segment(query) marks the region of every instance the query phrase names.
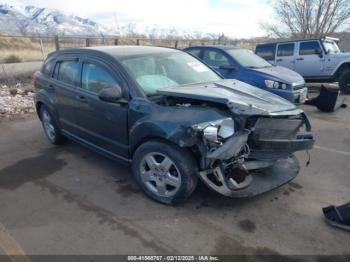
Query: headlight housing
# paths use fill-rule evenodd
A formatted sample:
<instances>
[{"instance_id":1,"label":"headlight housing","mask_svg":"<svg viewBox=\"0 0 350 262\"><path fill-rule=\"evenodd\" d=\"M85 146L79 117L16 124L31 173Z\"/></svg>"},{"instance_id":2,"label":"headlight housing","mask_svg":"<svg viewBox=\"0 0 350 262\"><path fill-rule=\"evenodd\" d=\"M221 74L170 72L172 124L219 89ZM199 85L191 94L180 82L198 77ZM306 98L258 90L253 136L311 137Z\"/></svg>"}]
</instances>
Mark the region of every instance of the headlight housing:
<instances>
[{"instance_id":1,"label":"headlight housing","mask_svg":"<svg viewBox=\"0 0 350 262\"><path fill-rule=\"evenodd\" d=\"M198 124L192 127L197 131L202 131L203 133L203 137L208 141L213 142L217 142L222 139L225 139L230 137L235 133L235 129L234 122L231 118L227 118L223 119L211 122L206 122Z\"/></svg>"},{"instance_id":2,"label":"headlight housing","mask_svg":"<svg viewBox=\"0 0 350 262\"><path fill-rule=\"evenodd\" d=\"M265 86L269 88L277 89L281 89L286 90L288 86L286 83L278 82L279 81L268 80L263 81L265 82Z\"/></svg>"},{"instance_id":3,"label":"headlight housing","mask_svg":"<svg viewBox=\"0 0 350 262\"><path fill-rule=\"evenodd\" d=\"M204 138L208 139L207 140L211 142L215 142L218 141L218 127L214 126L212 126L210 125L203 129L203 134Z\"/></svg>"}]
</instances>

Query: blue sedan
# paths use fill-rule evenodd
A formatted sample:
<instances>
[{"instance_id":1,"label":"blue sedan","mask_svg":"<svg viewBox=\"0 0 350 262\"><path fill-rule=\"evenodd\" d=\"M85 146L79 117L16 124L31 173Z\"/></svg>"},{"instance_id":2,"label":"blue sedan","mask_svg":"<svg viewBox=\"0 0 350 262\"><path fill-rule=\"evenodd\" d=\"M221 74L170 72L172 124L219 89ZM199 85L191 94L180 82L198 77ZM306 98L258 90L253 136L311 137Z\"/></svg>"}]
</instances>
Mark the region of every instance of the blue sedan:
<instances>
[{"instance_id":1,"label":"blue sedan","mask_svg":"<svg viewBox=\"0 0 350 262\"><path fill-rule=\"evenodd\" d=\"M185 51L198 58L211 67L225 78L230 78L239 80L276 94L294 103L301 103L305 102L307 95L307 90L303 77L294 71L280 66L274 66L255 54L250 50L227 46L195 46L184 49Z\"/></svg>"}]
</instances>

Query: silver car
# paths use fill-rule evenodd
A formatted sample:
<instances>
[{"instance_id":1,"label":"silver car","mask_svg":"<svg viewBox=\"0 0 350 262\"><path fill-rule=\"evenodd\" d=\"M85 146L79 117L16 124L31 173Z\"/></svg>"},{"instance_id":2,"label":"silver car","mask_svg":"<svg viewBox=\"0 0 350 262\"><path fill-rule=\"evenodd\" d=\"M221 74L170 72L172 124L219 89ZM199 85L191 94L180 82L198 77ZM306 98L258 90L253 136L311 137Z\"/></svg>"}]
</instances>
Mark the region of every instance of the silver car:
<instances>
[{"instance_id":1,"label":"silver car","mask_svg":"<svg viewBox=\"0 0 350 262\"><path fill-rule=\"evenodd\" d=\"M341 89L346 93L350 93L350 53L342 53L337 44L339 40L335 38L325 37L320 39L295 40L291 41L260 44L256 45L256 54L262 57L274 65L278 65L286 67L295 71L302 75L306 81L333 82L338 82Z\"/></svg>"}]
</instances>

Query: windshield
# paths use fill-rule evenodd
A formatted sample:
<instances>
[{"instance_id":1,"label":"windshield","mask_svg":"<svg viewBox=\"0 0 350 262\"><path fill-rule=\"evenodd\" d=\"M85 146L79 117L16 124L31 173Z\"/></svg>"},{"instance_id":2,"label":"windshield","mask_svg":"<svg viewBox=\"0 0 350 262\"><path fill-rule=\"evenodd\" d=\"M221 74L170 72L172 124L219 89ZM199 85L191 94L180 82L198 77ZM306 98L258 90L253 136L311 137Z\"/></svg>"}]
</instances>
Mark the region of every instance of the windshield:
<instances>
[{"instance_id":1,"label":"windshield","mask_svg":"<svg viewBox=\"0 0 350 262\"><path fill-rule=\"evenodd\" d=\"M244 67L253 68L260 68L271 67L272 65L262 58L252 52L252 51L244 49L228 49L230 50L226 50L238 63Z\"/></svg>"},{"instance_id":2,"label":"windshield","mask_svg":"<svg viewBox=\"0 0 350 262\"><path fill-rule=\"evenodd\" d=\"M220 77L205 65L187 53L179 52L165 52L167 53L149 54L142 56L123 58L122 63L129 73L143 89L147 95L154 95L158 90L163 88L188 84L209 82L221 80L221 77Z\"/></svg>"},{"instance_id":3,"label":"windshield","mask_svg":"<svg viewBox=\"0 0 350 262\"><path fill-rule=\"evenodd\" d=\"M340 53L340 50L336 42L332 41L329 41L325 40L323 41L322 42L324 47L327 53Z\"/></svg>"}]
</instances>

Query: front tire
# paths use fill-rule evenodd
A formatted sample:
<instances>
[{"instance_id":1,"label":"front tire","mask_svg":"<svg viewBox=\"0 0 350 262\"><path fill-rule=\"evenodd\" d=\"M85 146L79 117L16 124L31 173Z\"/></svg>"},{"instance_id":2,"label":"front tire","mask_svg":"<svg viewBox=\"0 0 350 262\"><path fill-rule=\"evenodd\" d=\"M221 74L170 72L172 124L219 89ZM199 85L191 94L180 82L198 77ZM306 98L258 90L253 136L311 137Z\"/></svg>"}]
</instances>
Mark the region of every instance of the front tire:
<instances>
[{"instance_id":1,"label":"front tire","mask_svg":"<svg viewBox=\"0 0 350 262\"><path fill-rule=\"evenodd\" d=\"M132 171L138 183L146 195L152 199L163 204L172 205L185 201L191 194L194 190L198 182L197 169L197 165L191 153L185 149L162 141L151 141L143 144L138 148L134 154L132 165Z\"/></svg>"},{"instance_id":2,"label":"front tire","mask_svg":"<svg viewBox=\"0 0 350 262\"><path fill-rule=\"evenodd\" d=\"M346 69L340 74L339 81L339 86L342 91L347 94L350 94L350 69Z\"/></svg>"},{"instance_id":3,"label":"front tire","mask_svg":"<svg viewBox=\"0 0 350 262\"><path fill-rule=\"evenodd\" d=\"M62 135L60 130L54 119L52 114L49 110L44 104L40 108L40 118L46 136L50 143L55 145L59 145L65 142L66 138Z\"/></svg>"}]
</instances>

